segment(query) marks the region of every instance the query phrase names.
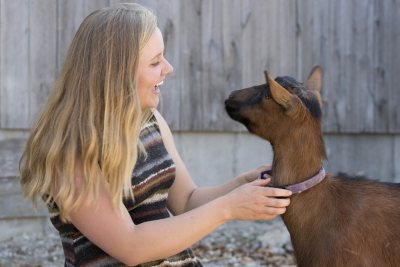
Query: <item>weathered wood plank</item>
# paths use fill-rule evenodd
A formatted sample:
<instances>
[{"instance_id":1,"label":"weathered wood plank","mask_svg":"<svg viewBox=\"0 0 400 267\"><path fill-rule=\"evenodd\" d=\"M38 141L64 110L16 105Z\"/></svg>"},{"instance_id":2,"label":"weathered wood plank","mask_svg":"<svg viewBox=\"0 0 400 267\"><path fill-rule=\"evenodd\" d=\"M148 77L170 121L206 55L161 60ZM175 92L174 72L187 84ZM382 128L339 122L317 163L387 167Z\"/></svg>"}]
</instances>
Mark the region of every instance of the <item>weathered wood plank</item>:
<instances>
[{"instance_id":1,"label":"weathered wood plank","mask_svg":"<svg viewBox=\"0 0 400 267\"><path fill-rule=\"evenodd\" d=\"M1 88L3 87L2 84L3 66L1 59L2 57L3 47L2 34L1 36L2 28L2 1L0 1L0 129L2 128L2 114L6 111L1 108L2 98L2 90Z\"/></svg>"},{"instance_id":2,"label":"weathered wood plank","mask_svg":"<svg viewBox=\"0 0 400 267\"><path fill-rule=\"evenodd\" d=\"M371 133L388 132L391 124L391 116L397 112L389 107L390 91L391 86L385 84L387 79L382 76L385 72L392 72L386 68L392 60L392 56L382 57L386 54L393 54L393 47L385 48L385 44L394 43L384 39L383 33L387 37L392 38L397 35L383 25L391 25L393 19L389 19L390 15L384 15L382 9L383 2L369 1L339 1L319 2L311 1L298 1L300 34L299 39L299 51L300 61L299 68L307 71L315 64L323 65L325 72L324 79L323 98L325 102L325 132ZM386 17L386 22L381 22L382 17ZM388 27L393 30L399 27Z\"/></svg>"},{"instance_id":3,"label":"weathered wood plank","mask_svg":"<svg viewBox=\"0 0 400 267\"><path fill-rule=\"evenodd\" d=\"M30 70L29 61L29 12L30 2L22 0L9 1L1 0L0 29L0 41L1 45L0 60L0 70L1 74L0 87L0 109L1 111L0 124L2 128L25 128L29 123L30 118L29 113L30 109L29 104L29 99L30 95L29 88L29 74Z\"/></svg>"},{"instance_id":4,"label":"weathered wood plank","mask_svg":"<svg viewBox=\"0 0 400 267\"><path fill-rule=\"evenodd\" d=\"M203 102L202 93L203 95L202 75L203 71L201 62L202 62L201 40L202 28L201 30L202 6L201 7L202 1L196 0L192 1L181 1L180 14L180 24L182 25L180 28L180 62L179 62L181 69L179 74L177 74L181 89L180 102L179 112L180 114L180 130L191 130L195 131L204 129L203 124L205 113L202 109L203 105L202 100ZM175 102L169 104L175 105Z\"/></svg>"},{"instance_id":5,"label":"weathered wood plank","mask_svg":"<svg viewBox=\"0 0 400 267\"><path fill-rule=\"evenodd\" d=\"M391 111L391 115L389 118L390 123L389 128L390 133L400 133L400 92L399 88L400 80L400 75L397 74L400 73L400 54L398 53L400 45L400 27L397 26L400 25L400 1L394 1L393 6L390 7L394 14L393 14L391 23L392 27L392 39L391 43L393 47L390 57L392 59L392 63L390 67L391 71L392 71L391 78L392 81L389 87L390 92L389 99L389 110ZM386 51L384 47L384 51Z\"/></svg>"},{"instance_id":6,"label":"weathered wood plank","mask_svg":"<svg viewBox=\"0 0 400 267\"><path fill-rule=\"evenodd\" d=\"M192 105L200 105L203 115L204 113L203 120L201 124L201 128L207 128L212 130L218 127L218 121L222 122L219 108L223 106L222 101L224 96L220 94L226 91L227 85L225 78L225 70L224 62L225 56L223 34L223 27L229 25L224 25L223 20L223 8L227 8L222 1L210 1L202 1L201 6L202 13L201 20L201 26L202 30L201 41L199 45L202 55L201 61L202 69L202 85L200 89L202 92L201 96L202 98L200 103L193 102Z\"/></svg>"},{"instance_id":7,"label":"weathered wood plank","mask_svg":"<svg viewBox=\"0 0 400 267\"><path fill-rule=\"evenodd\" d=\"M326 16L313 18L315 22L323 25L323 30L326 34L326 41L323 48L326 51L318 57L323 61L325 85L324 91L325 105L324 111L325 117L324 123L325 131L332 132L339 132L348 131L349 127L345 126L357 121L354 117L355 109L351 104L352 100L351 90L355 90L354 86L357 79L354 72L357 62L352 40L357 26L353 20L354 2L345 4L345 1L336 1L334 2L325 2L325 9L330 11L324 15ZM303 25L303 29L307 30L307 25ZM307 48L313 51L316 47ZM320 38L317 34L315 38ZM316 46L319 43L317 39Z\"/></svg>"},{"instance_id":8,"label":"weathered wood plank","mask_svg":"<svg viewBox=\"0 0 400 267\"><path fill-rule=\"evenodd\" d=\"M245 86L254 85L254 83L265 83L263 71L267 70L274 76L285 75L296 76L296 47L295 2L291 1L276 1L270 0L268 1L243 1L243 12L242 17L244 58L243 59L243 81Z\"/></svg>"},{"instance_id":9,"label":"weathered wood plank","mask_svg":"<svg viewBox=\"0 0 400 267\"><path fill-rule=\"evenodd\" d=\"M327 44L328 24L323 18L327 18L327 14L330 7L328 3L324 4L316 4L316 0L296 0L296 39L297 75L298 79L305 80L311 69L316 65L326 65L323 61L323 56L326 51Z\"/></svg>"},{"instance_id":10,"label":"weathered wood plank","mask_svg":"<svg viewBox=\"0 0 400 267\"><path fill-rule=\"evenodd\" d=\"M337 24L341 21L344 26L348 21L349 13L341 13L340 6L334 2L331 1L324 6L328 11L324 17L320 17L320 22L324 25L323 30L326 34L326 39L324 53L325 57L319 59L323 61L325 88L323 88L324 96L326 100L324 104L324 123L325 131L342 132L342 126L341 122L346 118L346 114L350 112L347 102L349 98L349 89L345 83L348 79L346 75L346 70L342 66L347 64L342 62L342 53L344 53L344 46L339 43L340 41L344 42L346 41L341 33L341 29ZM338 15L341 19L337 20Z\"/></svg>"},{"instance_id":11,"label":"weathered wood plank","mask_svg":"<svg viewBox=\"0 0 400 267\"><path fill-rule=\"evenodd\" d=\"M376 18L375 22L376 28L376 37L375 42L379 44L379 49L376 49L376 60L375 64L376 74L379 80L375 85L375 91L380 92L378 106L375 111L376 120L379 122L377 129L379 131L400 133L400 92L399 88L400 80L400 57L399 53L400 43L400 1L376 1Z\"/></svg>"},{"instance_id":12,"label":"weathered wood plank","mask_svg":"<svg viewBox=\"0 0 400 267\"><path fill-rule=\"evenodd\" d=\"M174 130L227 131L245 129L228 119L223 108L223 100L231 90L264 82L262 70L267 69L274 75L291 75L302 81L314 64L321 64L325 70L323 97L326 102L324 128L326 132L359 133L400 133L400 91L396 88L399 83L400 59L397 51L400 44L400 20L400 3L396 1L319 1L311 0L291 1L261 0L207 1L179 1L135 1L155 10L159 18L159 25L165 37L166 56L175 67L175 74L167 80L163 88L163 113ZM12 1L0 0L1 23L0 34L0 127L9 129L28 128L43 104L61 67L70 42L83 18L95 9L122 1L118 0L56 1L45 0L35 1Z\"/></svg>"},{"instance_id":13,"label":"weathered wood plank","mask_svg":"<svg viewBox=\"0 0 400 267\"><path fill-rule=\"evenodd\" d=\"M400 135L399 137L398 135L393 137L394 139L394 155L392 159L394 167L394 178L395 176L394 182L400 183L400 166L399 161L400 163Z\"/></svg>"},{"instance_id":14,"label":"weathered wood plank","mask_svg":"<svg viewBox=\"0 0 400 267\"><path fill-rule=\"evenodd\" d=\"M376 100L371 93L373 90L375 78L373 64L373 58L371 55L374 48L374 12L373 8L374 0L367 0L354 2L352 9L352 25L353 29L351 41L351 50L353 50L355 58L353 63L352 74L349 78L350 103L349 104L352 108L351 117L346 119L345 129L349 132L354 130L359 133L370 132L375 132L379 126L373 121L372 114L367 111L373 110L371 107ZM378 96L384 97L385 93L383 90L377 92ZM363 9L363 13L358 11Z\"/></svg>"},{"instance_id":15,"label":"weathered wood plank","mask_svg":"<svg viewBox=\"0 0 400 267\"><path fill-rule=\"evenodd\" d=\"M25 128L31 128L38 114L39 113L48 97L50 91L54 84L55 78L57 74L57 64L56 60L57 56L56 48L57 34L57 2L52 0L41 0L37 1L32 1L30 8L30 40L29 44L30 64L30 101L29 124Z\"/></svg>"},{"instance_id":16,"label":"weathered wood plank","mask_svg":"<svg viewBox=\"0 0 400 267\"><path fill-rule=\"evenodd\" d=\"M240 89L242 84L241 79L241 28L240 19L232 20L232 18L240 18L241 1L202 1L202 38L201 42L202 60L202 100L201 102L204 115L204 119L202 127L212 131L217 130L221 131L227 127L237 127L238 124L229 119L224 108L224 101L232 90Z\"/></svg>"}]
</instances>

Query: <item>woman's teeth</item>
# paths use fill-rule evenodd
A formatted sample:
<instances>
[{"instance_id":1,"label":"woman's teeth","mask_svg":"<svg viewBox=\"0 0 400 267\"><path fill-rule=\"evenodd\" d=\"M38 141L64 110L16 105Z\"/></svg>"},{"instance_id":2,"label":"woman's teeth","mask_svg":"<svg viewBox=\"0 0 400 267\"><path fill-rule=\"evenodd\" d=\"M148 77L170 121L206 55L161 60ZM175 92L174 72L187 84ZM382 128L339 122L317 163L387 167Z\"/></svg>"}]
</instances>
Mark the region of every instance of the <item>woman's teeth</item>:
<instances>
[{"instance_id":1,"label":"woman's teeth","mask_svg":"<svg viewBox=\"0 0 400 267\"><path fill-rule=\"evenodd\" d=\"M163 83L163 81L161 81L161 82L155 85L154 87L154 91L156 94L160 93L160 90L159 85L160 87Z\"/></svg>"}]
</instances>

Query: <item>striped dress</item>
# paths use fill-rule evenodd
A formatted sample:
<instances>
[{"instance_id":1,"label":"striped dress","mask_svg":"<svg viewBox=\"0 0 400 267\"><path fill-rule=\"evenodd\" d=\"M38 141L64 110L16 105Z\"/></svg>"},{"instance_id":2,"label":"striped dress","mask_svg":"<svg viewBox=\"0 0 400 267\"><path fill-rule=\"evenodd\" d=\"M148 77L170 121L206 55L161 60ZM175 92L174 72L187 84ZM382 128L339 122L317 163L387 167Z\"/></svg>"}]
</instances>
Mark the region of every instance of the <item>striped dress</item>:
<instances>
[{"instance_id":1,"label":"striped dress","mask_svg":"<svg viewBox=\"0 0 400 267\"><path fill-rule=\"evenodd\" d=\"M163 143L157 122L153 116L149 123L142 128L140 138L147 152L147 157L140 156L135 166L132 177L132 182L134 199L124 199L124 203L129 212L132 219L135 224L139 224L145 222L170 217L166 204L169 189L174 182L175 174L175 166ZM126 266L100 249L90 241L77 229L71 223L63 223L60 219L57 204L53 203L48 205L51 221L54 226L59 232L61 239L65 257L65 266L84 266L97 267ZM202 266L189 248L171 257L139 265L144 267L151 266Z\"/></svg>"}]
</instances>

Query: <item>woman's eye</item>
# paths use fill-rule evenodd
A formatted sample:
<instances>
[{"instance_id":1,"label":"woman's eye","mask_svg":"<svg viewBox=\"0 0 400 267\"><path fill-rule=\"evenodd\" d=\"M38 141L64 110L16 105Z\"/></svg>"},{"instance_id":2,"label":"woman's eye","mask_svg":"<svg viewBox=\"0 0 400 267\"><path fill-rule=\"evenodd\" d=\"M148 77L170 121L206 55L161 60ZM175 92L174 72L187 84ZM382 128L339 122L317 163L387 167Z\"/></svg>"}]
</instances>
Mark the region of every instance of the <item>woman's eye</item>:
<instances>
[{"instance_id":1,"label":"woman's eye","mask_svg":"<svg viewBox=\"0 0 400 267\"><path fill-rule=\"evenodd\" d=\"M154 67L159 65L161 63L159 62L154 62L156 63L153 63L150 65Z\"/></svg>"}]
</instances>

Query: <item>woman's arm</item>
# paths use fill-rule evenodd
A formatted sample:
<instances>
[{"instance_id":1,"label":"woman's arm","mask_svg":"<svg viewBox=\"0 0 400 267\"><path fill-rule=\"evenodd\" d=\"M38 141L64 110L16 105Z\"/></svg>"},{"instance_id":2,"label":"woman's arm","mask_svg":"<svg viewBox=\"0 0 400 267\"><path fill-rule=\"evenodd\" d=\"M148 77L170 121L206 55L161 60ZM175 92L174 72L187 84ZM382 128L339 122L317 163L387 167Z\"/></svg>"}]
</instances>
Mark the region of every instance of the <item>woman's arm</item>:
<instances>
[{"instance_id":1,"label":"woman's arm","mask_svg":"<svg viewBox=\"0 0 400 267\"><path fill-rule=\"evenodd\" d=\"M259 178L260 173L271 168L271 165L265 165L256 169L242 174L230 180L223 184L211 187L196 187L190 196L186 209L186 210L190 210L194 208L198 207L210 201L226 194L237 188L242 185L250 182L255 180L255 179Z\"/></svg>"},{"instance_id":2,"label":"woman's arm","mask_svg":"<svg viewBox=\"0 0 400 267\"><path fill-rule=\"evenodd\" d=\"M223 184L211 187L196 187L190 196L186 210L190 210L194 208L198 207L210 201L226 194L239 187L240 186L253 181L259 178L261 172L271 169L271 165L263 165L253 170L243 173L236 177L230 180ZM268 174L264 174L264 179L271 178Z\"/></svg>"},{"instance_id":3,"label":"woman's arm","mask_svg":"<svg viewBox=\"0 0 400 267\"><path fill-rule=\"evenodd\" d=\"M164 144L167 150L175 162L176 168L176 177L173 186L171 187L168 199L168 206L173 214L180 214L200 206L210 201L226 194L244 184L248 183L257 179L262 171L270 169L270 165L262 166L256 169L242 174L222 185L211 187L197 187L191 178L189 173L175 146L172 134L166 122L159 112L155 109L154 113L159 124ZM288 196L291 191L269 188L270 196ZM267 203L273 208L276 199L268 198Z\"/></svg>"},{"instance_id":4,"label":"woman's arm","mask_svg":"<svg viewBox=\"0 0 400 267\"><path fill-rule=\"evenodd\" d=\"M71 222L84 236L111 256L130 266L171 256L189 247L199 240L213 231L224 222L231 220L267 220L285 212L285 207L290 203L287 199L277 199L273 210L267 206L266 195L270 194L269 189L264 187L268 181L260 179L242 186L228 194L190 211L180 215L164 219L142 223L138 225L134 224L127 210L123 208L120 212L113 210L110 191L104 177L99 177L98 181L100 185L99 199L94 203L89 205L81 205L72 211L70 218ZM83 175L83 170L78 170L77 180Z\"/></svg>"},{"instance_id":5,"label":"woman's arm","mask_svg":"<svg viewBox=\"0 0 400 267\"><path fill-rule=\"evenodd\" d=\"M96 204L79 207L71 213L71 223L85 236L95 244L110 255L129 266L133 266L142 263L167 257L178 253L189 247L196 242L214 230L229 218L228 214L221 212L226 206L223 199L216 200L200 208L176 217L147 222L137 225L134 224L128 212L125 208L119 213L113 209L110 194L106 184L102 182L100 196Z\"/></svg>"}]
</instances>

